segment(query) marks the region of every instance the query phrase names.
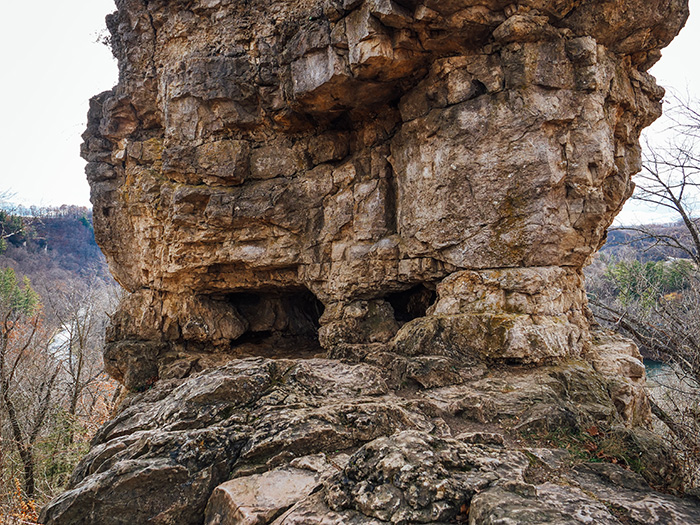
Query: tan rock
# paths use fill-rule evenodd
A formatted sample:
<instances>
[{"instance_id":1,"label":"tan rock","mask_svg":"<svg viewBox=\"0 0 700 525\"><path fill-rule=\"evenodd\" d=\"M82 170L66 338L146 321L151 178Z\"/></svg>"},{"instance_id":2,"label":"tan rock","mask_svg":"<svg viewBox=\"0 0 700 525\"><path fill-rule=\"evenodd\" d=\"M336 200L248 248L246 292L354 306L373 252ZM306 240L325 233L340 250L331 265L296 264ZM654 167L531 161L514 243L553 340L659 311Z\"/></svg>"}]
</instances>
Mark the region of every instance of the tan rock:
<instances>
[{"instance_id":1,"label":"tan rock","mask_svg":"<svg viewBox=\"0 0 700 525\"><path fill-rule=\"evenodd\" d=\"M125 301L109 335L110 370L121 378L165 377L213 351L218 357L255 353L256 343L262 355L297 330L333 352L335 345L387 344L421 356L431 344L453 348L448 353L527 363L585 353L589 339L580 269L604 241L605 231L632 190L630 176L640 169L639 132L659 115L663 91L645 71L688 17L684 2L555 2L536 0L506 7L500 2L357 0L326 2L287 0L274 4L196 0L186 12L169 3L142 3L125 0L110 21L121 84L92 100L83 153L93 191L96 236L118 280L134 295ZM437 304L407 311L424 289L437 289ZM461 351L437 332L437 328L468 345ZM358 304L369 305L362 315L351 314ZM144 371L126 372L138 365L141 351Z\"/></svg>"},{"instance_id":2,"label":"tan rock","mask_svg":"<svg viewBox=\"0 0 700 525\"><path fill-rule=\"evenodd\" d=\"M688 17L687 0L526 0L511 5L498 0L249 0L195 0L188 2L121 0L107 22L120 71L118 86L92 99L83 149L92 195L95 233L116 278L129 292L114 316L106 336L105 369L126 386L119 413L98 432L63 493L46 506L39 521L48 525L154 523L174 525L239 523L312 524L445 523L619 522L610 509L648 523L691 523L700 515L696 504L654 492L643 483L679 490L678 464L667 445L645 428L649 415L639 354L632 343L590 332L581 269L604 241L606 230L632 190L631 176L641 168L640 132L660 114L663 91L646 72ZM561 453L540 450L552 435L570 437L584 455L612 438L645 480L615 465L572 467ZM538 469L557 471L547 483L538 479Z\"/></svg>"},{"instance_id":3,"label":"tan rock","mask_svg":"<svg viewBox=\"0 0 700 525\"><path fill-rule=\"evenodd\" d=\"M589 357L596 371L609 379L610 383L610 394L620 415L630 424L639 425L647 425L651 423L651 408L645 391L646 385L646 375L642 357L637 347L632 341L615 334L600 332L594 332L594 342Z\"/></svg>"},{"instance_id":4,"label":"tan rock","mask_svg":"<svg viewBox=\"0 0 700 525\"><path fill-rule=\"evenodd\" d=\"M204 525L255 525L269 523L288 508L310 494L320 484L320 476L315 472L293 468L275 469L261 474L234 479L218 486L212 494L207 505Z\"/></svg>"}]
</instances>

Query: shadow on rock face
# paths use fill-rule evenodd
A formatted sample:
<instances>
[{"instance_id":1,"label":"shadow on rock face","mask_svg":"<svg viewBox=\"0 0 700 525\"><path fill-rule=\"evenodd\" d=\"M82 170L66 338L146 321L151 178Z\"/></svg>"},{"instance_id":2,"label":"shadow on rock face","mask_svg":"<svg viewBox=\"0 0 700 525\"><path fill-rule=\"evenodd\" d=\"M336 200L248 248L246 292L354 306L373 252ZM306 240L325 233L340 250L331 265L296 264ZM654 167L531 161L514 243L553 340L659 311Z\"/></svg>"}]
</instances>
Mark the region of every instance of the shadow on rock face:
<instances>
[{"instance_id":1,"label":"shadow on rock face","mask_svg":"<svg viewBox=\"0 0 700 525\"><path fill-rule=\"evenodd\" d=\"M122 303L120 311L113 317L107 335L105 362L107 371L132 391L141 391L152 386L156 380L182 378L212 366L220 365L233 358L256 356L279 358L295 356L301 358L321 355L323 351L318 342L319 320L325 307L307 289L298 291L247 293L169 297L149 291L132 294Z\"/></svg>"}]
</instances>

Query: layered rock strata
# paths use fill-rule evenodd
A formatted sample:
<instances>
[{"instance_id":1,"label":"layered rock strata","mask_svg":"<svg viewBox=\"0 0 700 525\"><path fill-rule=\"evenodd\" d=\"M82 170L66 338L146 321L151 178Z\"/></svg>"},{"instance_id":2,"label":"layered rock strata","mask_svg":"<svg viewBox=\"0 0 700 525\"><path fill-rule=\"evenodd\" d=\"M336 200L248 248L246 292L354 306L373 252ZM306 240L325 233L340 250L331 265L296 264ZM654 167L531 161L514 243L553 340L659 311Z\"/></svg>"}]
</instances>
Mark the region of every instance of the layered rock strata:
<instances>
[{"instance_id":1,"label":"layered rock strata","mask_svg":"<svg viewBox=\"0 0 700 525\"><path fill-rule=\"evenodd\" d=\"M227 355L262 355L293 337L312 353L320 322L322 347L390 341L406 322L419 319L456 326L491 358L540 363L550 357L582 355L589 342L580 269L605 239L605 230L632 190L630 176L640 169L639 131L658 116L663 92L646 72L684 22L688 9L682 0L568 1L529 0L514 4L498 1L293 0L236 2L224 0L168 1L118 0L118 11L107 19L121 74L118 86L92 100L83 153L92 187L96 235L119 282L131 292L108 335L107 368L130 388L140 388L157 378L181 377ZM440 305L431 308L437 287ZM485 326L494 333L484 340Z\"/></svg>"},{"instance_id":2,"label":"layered rock strata","mask_svg":"<svg viewBox=\"0 0 700 525\"><path fill-rule=\"evenodd\" d=\"M495 0L247 0L120 0L108 21L120 70L119 86L92 99L83 153L92 190L96 235L118 280L129 292L107 331L106 369L126 387L117 414L99 432L64 493L42 511L44 524L294 524L691 523L700 520L698 503L669 494L683 491L678 463L662 440L647 429L651 418L640 354L631 342L590 329L581 269L605 239L605 230L632 190L631 175L640 169L639 131L660 115L662 91L646 72L688 18L684 0L529 0L512 4Z\"/></svg>"}]
</instances>

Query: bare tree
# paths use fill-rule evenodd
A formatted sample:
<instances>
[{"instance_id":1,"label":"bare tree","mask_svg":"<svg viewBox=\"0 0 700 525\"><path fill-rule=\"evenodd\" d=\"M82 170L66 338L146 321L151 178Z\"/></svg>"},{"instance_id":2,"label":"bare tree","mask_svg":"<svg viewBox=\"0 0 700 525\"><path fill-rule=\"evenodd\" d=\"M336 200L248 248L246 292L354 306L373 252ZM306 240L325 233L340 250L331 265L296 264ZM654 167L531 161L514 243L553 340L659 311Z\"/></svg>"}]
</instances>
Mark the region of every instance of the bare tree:
<instances>
[{"instance_id":1,"label":"bare tree","mask_svg":"<svg viewBox=\"0 0 700 525\"><path fill-rule=\"evenodd\" d=\"M49 346L51 338L42 325L38 296L32 289L26 279L21 287L12 268L0 271L0 405L7 418L12 442L22 462L24 478L24 491L30 499L35 493L35 466L34 447L47 418L60 368L52 357Z\"/></svg>"},{"instance_id":2,"label":"bare tree","mask_svg":"<svg viewBox=\"0 0 700 525\"><path fill-rule=\"evenodd\" d=\"M19 238L25 230L25 223L18 215L8 212L9 200L14 195L9 190L0 191L0 253L4 252L6 248L8 240L14 240Z\"/></svg>"},{"instance_id":3,"label":"bare tree","mask_svg":"<svg viewBox=\"0 0 700 525\"><path fill-rule=\"evenodd\" d=\"M48 312L58 327L58 331L54 341L54 351L62 368L59 391L65 396L65 405L68 416L65 437L68 442L73 442L74 430L72 424L78 417L87 418L102 395L99 389L91 388L104 377L102 354L104 333L109 313L112 309L111 288L95 276L89 281L68 280L54 285L43 294Z\"/></svg>"},{"instance_id":4,"label":"bare tree","mask_svg":"<svg viewBox=\"0 0 700 525\"><path fill-rule=\"evenodd\" d=\"M621 227L616 229L633 234L625 242L644 246L645 251L664 246L668 254L686 259L689 265L683 275L684 289L673 295L668 295L659 282L642 275L636 277L642 281L637 288L645 288L644 295L653 301L624 304L599 295L592 297L591 303L598 318L622 330L635 339L637 343L650 353L674 362L700 382L700 324L697 319L700 296L700 222L698 202L700 195L700 113L696 108L700 104L674 95L670 99L671 106L665 113L670 126L666 129L667 141L662 147L646 143L642 172L635 177L637 185L633 199L670 210L678 217L678 224L672 227L662 227L655 225Z\"/></svg>"},{"instance_id":5,"label":"bare tree","mask_svg":"<svg viewBox=\"0 0 700 525\"><path fill-rule=\"evenodd\" d=\"M664 133L668 138L664 145L654 145L647 138L645 146L642 172L635 176L636 189L632 199L669 210L679 219L679 228L662 229L652 226L627 226L614 229L635 233L631 241L649 241L652 246L664 246L689 259L700 266L700 222L698 202L700 195L700 113L696 107L700 103L673 94L668 101L671 105L664 114L669 124Z\"/></svg>"},{"instance_id":6,"label":"bare tree","mask_svg":"<svg viewBox=\"0 0 700 525\"><path fill-rule=\"evenodd\" d=\"M0 251L0 522L35 523L37 509L62 489L94 432L109 417L115 398L116 385L103 371L102 355L104 330L109 314L116 305L118 285L109 279L100 260L93 261L88 257L75 257L87 246L92 247L85 232L90 230L88 209L65 206L50 212L60 219L22 218L25 230L7 239L7 252ZM60 236L50 252L38 242L33 228L37 225L50 228L57 221L64 221L51 232ZM0 208L5 217L17 221L17 210L2 203L3 196L0 191ZM78 220L87 228L65 228L66 216L74 223ZM31 276L32 286L19 278L23 273ZM0 216L0 233L4 224Z\"/></svg>"},{"instance_id":7,"label":"bare tree","mask_svg":"<svg viewBox=\"0 0 700 525\"><path fill-rule=\"evenodd\" d=\"M647 141L642 172L634 178L637 186L633 199L672 211L677 218L675 225L650 225L615 228L625 234L625 243L643 250L666 254L667 261L608 260L604 270L588 271L589 302L596 317L602 324L633 338L644 354L672 365L677 380L666 388L664 398L651 397L652 411L675 437L675 444L692 466L694 482L700 470L700 413L697 409L700 390L700 317L700 205L700 103L673 95L669 100L671 107L665 112L668 126L663 134L667 137L666 143L660 146Z\"/></svg>"}]
</instances>

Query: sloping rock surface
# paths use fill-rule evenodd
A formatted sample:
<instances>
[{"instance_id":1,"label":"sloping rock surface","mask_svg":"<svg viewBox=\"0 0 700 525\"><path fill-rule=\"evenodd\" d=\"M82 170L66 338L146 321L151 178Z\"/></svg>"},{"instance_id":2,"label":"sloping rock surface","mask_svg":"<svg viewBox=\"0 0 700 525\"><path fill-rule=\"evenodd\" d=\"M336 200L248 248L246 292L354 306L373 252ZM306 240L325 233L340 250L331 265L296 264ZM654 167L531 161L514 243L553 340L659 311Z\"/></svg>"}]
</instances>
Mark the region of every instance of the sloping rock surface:
<instances>
[{"instance_id":1,"label":"sloping rock surface","mask_svg":"<svg viewBox=\"0 0 700 525\"><path fill-rule=\"evenodd\" d=\"M425 389L416 385L392 388L391 375L373 366L320 359L303 361L252 358L236 361L185 380L161 382L147 392L133 395L118 417L104 427L73 475L69 490L43 510L45 524L122 524L133 523L192 524L266 523L285 524L368 523L631 523L686 524L700 521L700 504L651 490L649 484L677 488L679 470L663 442L645 429L625 427L624 412L616 409L608 390L616 379L601 375L581 361L533 368L505 368L456 385ZM565 451L534 446L562 442L579 455L588 448L601 451L585 458L607 458L606 439L621 442L623 437L644 447L629 446L616 463L590 463Z\"/></svg>"}]
</instances>

